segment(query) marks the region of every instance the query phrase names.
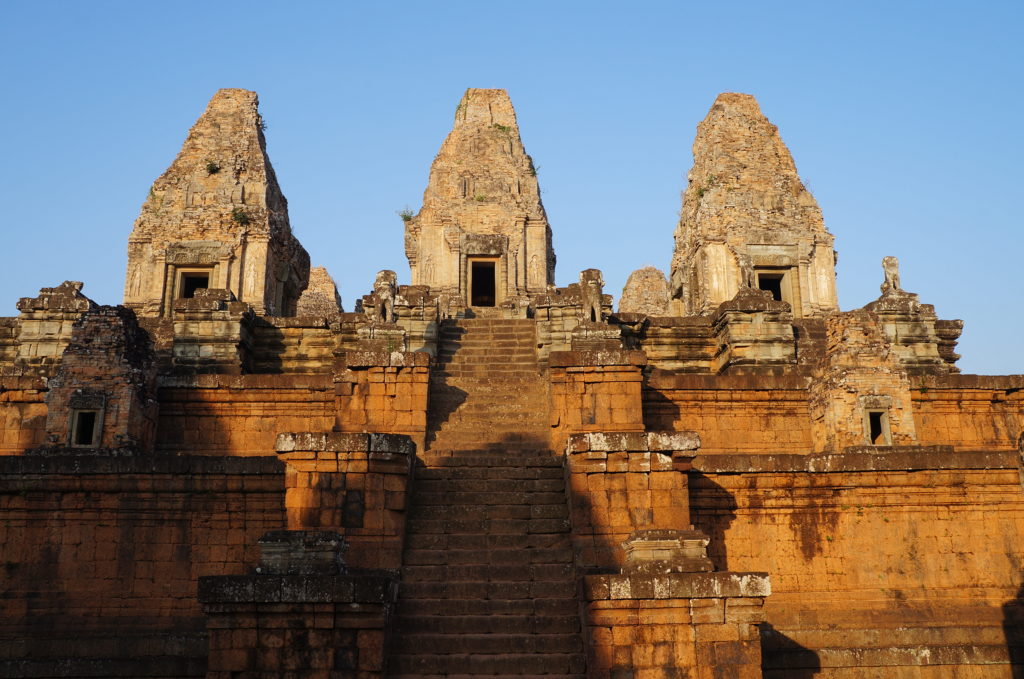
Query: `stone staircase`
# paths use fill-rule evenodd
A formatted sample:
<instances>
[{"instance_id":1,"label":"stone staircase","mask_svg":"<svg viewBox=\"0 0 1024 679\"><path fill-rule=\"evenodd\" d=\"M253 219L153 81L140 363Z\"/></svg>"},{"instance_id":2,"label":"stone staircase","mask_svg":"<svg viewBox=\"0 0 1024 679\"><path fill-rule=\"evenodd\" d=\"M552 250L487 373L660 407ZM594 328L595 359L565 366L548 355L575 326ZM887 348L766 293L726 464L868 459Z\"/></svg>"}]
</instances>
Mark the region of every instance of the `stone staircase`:
<instances>
[{"instance_id":1,"label":"stone staircase","mask_svg":"<svg viewBox=\"0 0 1024 679\"><path fill-rule=\"evenodd\" d=\"M548 401L546 381L537 368L534 321L486 318L448 322L442 329L438 360L431 384L430 437L417 476L411 503L399 604L390 660L391 677L489 676L508 677L534 676L583 678L585 670L562 462L547 449Z\"/></svg>"}]
</instances>

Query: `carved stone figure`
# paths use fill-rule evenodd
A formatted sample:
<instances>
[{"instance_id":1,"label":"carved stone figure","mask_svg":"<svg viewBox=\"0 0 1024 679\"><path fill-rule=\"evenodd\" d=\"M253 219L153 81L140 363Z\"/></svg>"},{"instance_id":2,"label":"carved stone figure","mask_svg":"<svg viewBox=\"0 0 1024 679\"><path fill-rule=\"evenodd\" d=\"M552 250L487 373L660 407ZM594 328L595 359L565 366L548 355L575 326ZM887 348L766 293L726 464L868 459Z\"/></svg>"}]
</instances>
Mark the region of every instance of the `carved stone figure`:
<instances>
[{"instance_id":1,"label":"carved stone figure","mask_svg":"<svg viewBox=\"0 0 1024 679\"><path fill-rule=\"evenodd\" d=\"M884 272L884 280L881 286L881 290L883 294L901 290L899 267L899 262L897 258L893 256L887 256L882 259L882 264Z\"/></svg>"},{"instance_id":2,"label":"carved stone figure","mask_svg":"<svg viewBox=\"0 0 1024 679\"><path fill-rule=\"evenodd\" d=\"M376 276L373 288L374 294L378 301L377 313L380 315L375 319L385 323L393 323L395 319L394 307L397 288L397 276L395 272L390 270L381 270Z\"/></svg>"},{"instance_id":3,"label":"carved stone figure","mask_svg":"<svg viewBox=\"0 0 1024 679\"><path fill-rule=\"evenodd\" d=\"M581 316L584 321L598 322L602 321L603 276L599 269L588 269L580 273Z\"/></svg>"}]
</instances>

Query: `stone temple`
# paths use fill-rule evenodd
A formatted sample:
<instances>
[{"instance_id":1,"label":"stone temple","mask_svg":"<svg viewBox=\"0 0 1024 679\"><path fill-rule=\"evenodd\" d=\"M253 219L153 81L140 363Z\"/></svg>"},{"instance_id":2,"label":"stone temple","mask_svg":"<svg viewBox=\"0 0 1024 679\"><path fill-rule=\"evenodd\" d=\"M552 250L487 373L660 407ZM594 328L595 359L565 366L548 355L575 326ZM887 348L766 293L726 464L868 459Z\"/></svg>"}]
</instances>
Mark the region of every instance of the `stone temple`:
<instances>
[{"instance_id":1,"label":"stone temple","mask_svg":"<svg viewBox=\"0 0 1024 679\"><path fill-rule=\"evenodd\" d=\"M165 173L156 180L129 235L124 305L99 306L72 280L17 301L18 316L0 319L0 677L407 678L549 676L553 679L1006 678L1024 676L1024 472L1024 377L962 375L956 365L961 321L942 319L901 281L896 257L884 257L879 298L842 312L836 294L834 241L777 130L749 94L721 94L699 127L668 270L645 266L631 276L615 310L598 268L578 272L578 283L556 288L552 228L506 92L469 89L457 107L453 129L432 164L420 211L403 213L409 274L381 271L347 312L334 282L291 233L286 200L269 160L254 92L219 90Z\"/></svg>"}]
</instances>

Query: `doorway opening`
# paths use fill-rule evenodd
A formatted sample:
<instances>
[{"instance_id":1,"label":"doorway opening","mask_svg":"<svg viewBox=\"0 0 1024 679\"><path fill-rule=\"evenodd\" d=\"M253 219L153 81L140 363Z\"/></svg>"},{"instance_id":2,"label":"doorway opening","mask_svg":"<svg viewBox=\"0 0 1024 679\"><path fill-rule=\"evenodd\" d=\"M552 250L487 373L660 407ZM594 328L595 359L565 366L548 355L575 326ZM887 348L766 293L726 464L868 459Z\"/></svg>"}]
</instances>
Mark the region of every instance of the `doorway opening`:
<instances>
[{"instance_id":1,"label":"doorway opening","mask_svg":"<svg viewBox=\"0 0 1024 679\"><path fill-rule=\"evenodd\" d=\"M210 271L189 271L181 272L178 289L178 299L187 299L194 298L198 290L209 288Z\"/></svg>"},{"instance_id":2,"label":"doorway opening","mask_svg":"<svg viewBox=\"0 0 1024 679\"><path fill-rule=\"evenodd\" d=\"M784 301L782 286L783 278L783 274L774 274L758 273L757 278L758 289L770 292L774 301Z\"/></svg>"},{"instance_id":3,"label":"doorway opening","mask_svg":"<svg viewBox=\"0 0 1024 679\"><path fill-rule=\"evenodd\" d=\"M885 446L892 445L887 412L879 410L870 410L866 412L868 441L870 445L879 446Z\"/></svg>"},{"instance_id":4,"label":"doorway opening","mask_svg":"<svg viewBox=\"0 0 1024 679\"><path fill-rule=\"evenodd\" d=\"M471 261L470 280L470 306L491 307L496 305L495 261Z\"/></svg>"},{"instance_id":5,"label":"doorway opening","mask_svg":"<svg viewBox=\"0 0 1024 679\"><path fill-rule=\"evenodd\" d=\"M95 447L98 443L98 426L99 412L95 410L74 410L71 412L72 420L71 442L73 447Z\"/></svg>"}]
</instances>

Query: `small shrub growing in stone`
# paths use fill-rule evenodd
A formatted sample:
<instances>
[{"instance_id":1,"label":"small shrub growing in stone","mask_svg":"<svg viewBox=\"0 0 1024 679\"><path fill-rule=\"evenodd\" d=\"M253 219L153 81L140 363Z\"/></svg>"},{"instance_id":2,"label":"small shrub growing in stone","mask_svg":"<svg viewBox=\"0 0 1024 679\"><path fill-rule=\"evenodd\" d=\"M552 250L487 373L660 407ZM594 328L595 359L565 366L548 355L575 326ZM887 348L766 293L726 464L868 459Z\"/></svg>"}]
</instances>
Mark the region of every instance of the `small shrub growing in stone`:
<instances>
[{"instance_id":1,"label":"small shrub growing in stone","mask_svg":"<svg viewBox=\"0 0 1024 679\"><path fill-rule=\"evenodd\" d=\"M231 217L232 221L242 226L250 224L251 220L248 214L240 208L235 208L232 210Z\"/></svg>"}]
</instances>

